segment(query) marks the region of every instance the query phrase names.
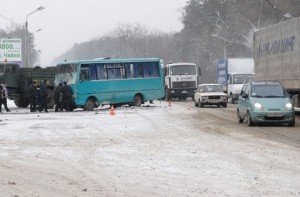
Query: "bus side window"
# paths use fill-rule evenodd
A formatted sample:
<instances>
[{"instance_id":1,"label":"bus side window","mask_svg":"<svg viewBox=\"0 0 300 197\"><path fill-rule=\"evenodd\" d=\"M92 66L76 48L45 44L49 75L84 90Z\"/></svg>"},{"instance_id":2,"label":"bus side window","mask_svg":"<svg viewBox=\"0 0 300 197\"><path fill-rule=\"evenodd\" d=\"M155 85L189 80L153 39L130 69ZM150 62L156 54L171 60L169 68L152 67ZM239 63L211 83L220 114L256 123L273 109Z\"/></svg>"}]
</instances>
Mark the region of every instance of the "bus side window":
<instances>
[{"instance_id":1,"label":"bus side window","mask_svg":"<svg viewBox=\"0 0 300 197\"><path fill-rule=\"evenodd\" d=\"M158 64L154 62L147 62L149 63L144 63L143 65L143 69L144 73L143 73L145 78L150 77L158 77L159 75L159 64Z\"/></svg>"},{"instance_id":2,"label":"bus side window","mask_svg":"<svg viewBox=\"0 0 300 197\"><path fill-rule=\"evenodd\" d=\"M125 67L124 65L125 71L125 75L126 77L124 78L134 78L133 73L134 73L133 64L131 63L125 63Z\"/></svg>"},{"instance_id":3,"label":"bus side window","mask_svg":"<svg viewBox=\"0 0 300 197\"><path fill-rule=\"evenodd\" d=\"M130 64L130 70L131 78L134 78L134 65L132 64Z\"/></svg>"},{"instance_id":4,"label":"bus side window","mask_svg":"<svg viewBox=\"0 0 300 197\"><path fill-rule=\"evenodd\" d=\"M97 64L90 64L89 67L89 76L90 80L98 80L98 76L97 73L98 75L97 70Z\"/></svg>"},{"instance_id":5,"label":"bus side window","mask_svg":"<svg viewBox=\"0 0 300 197\"><path fill-rule=\"evenodd\" d=\"M143 78L144 76L143 69L143 65L140 63L134 63L134 67L133 65L134 71L134 78Z\"/></svg>"},{"instance_id":6,"label":"bus side window","mask_svg":"<svg viewBox=\"0 0 300 197\"><path fill-rule=\"evenodd\" d=\"M89 70L87 69L81 69L80 75L80 79L81 81L85 81L89 80Z\"/></svg>"}]
</instances>

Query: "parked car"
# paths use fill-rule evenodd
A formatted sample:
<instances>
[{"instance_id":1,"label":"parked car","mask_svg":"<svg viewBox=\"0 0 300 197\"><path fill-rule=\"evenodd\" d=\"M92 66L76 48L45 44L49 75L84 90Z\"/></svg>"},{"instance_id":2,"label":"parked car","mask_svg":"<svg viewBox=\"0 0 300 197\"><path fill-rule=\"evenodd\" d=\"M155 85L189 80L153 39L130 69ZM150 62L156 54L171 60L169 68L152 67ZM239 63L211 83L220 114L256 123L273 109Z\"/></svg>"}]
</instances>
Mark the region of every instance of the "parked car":
<instances>
[{"instance_id":1,"label":"parked car","mask_svg":"<svg viewBox=\"0 0 300 197\"><path fill-rule=\"evenodd\" d=\"M286 91L283 87L280 82L270 82L266 81L264 82L248 82L244 85L242 89L239 97L237 111L237 115L239 123L243 123L245 119L247 123L250 127L251 126L257 123L286 123L290 126L295 126L295 114L291 99Z\"/></svg>"},{"instance_id":2,"label":"parked car","mask_svg":"<svg viewBox=\"0 0 300 197\"><path fill-rule=\"evenodd\" d=\"M194 95L195 105L197 107L202 107L205 105L217 105L217 107L222 106L225 108L227 107L227 96L224 92L221 85L217 84L202 84L198 86L197 91Z\"/></svg>"}]
</instances>

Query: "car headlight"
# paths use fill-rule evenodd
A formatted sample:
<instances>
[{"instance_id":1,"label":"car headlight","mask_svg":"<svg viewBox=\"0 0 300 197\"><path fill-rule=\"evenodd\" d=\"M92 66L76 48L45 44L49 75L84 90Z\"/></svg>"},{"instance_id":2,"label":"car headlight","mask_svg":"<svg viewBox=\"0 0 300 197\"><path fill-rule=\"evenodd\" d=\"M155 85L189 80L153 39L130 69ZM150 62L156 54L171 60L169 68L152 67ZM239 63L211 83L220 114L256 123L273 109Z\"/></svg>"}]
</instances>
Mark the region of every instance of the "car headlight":
<instances>
[{"instance_id":1,"label":"car headlight","mask_svg":"<svg viewBox=\"0 0 300 197\"><path fill-rule=\"evenodd\" d=\"M209 97L204 96L203 95L202 100L205 100Z\"/></svg>"},{"instance_id":2,"label":"car headlight","mask_svg":"<svg viewBox=\"0 0 300 197\"><path fill-rule=\"evenodd\" d=\"M263 106L259 103L255 103L254 106L254 107L259 110L263 110Z\"/></svg>"},{"instance_id":3,"label":"car headlight","mask_svg":"<svg viewBox=\"0 0 300 197\"><path fill-rule=\"evenodd\" d=\"M291 103L287 103L286 105L286 109L291 110L293 106L292 105Z\"/></svg>"}]
</instances>

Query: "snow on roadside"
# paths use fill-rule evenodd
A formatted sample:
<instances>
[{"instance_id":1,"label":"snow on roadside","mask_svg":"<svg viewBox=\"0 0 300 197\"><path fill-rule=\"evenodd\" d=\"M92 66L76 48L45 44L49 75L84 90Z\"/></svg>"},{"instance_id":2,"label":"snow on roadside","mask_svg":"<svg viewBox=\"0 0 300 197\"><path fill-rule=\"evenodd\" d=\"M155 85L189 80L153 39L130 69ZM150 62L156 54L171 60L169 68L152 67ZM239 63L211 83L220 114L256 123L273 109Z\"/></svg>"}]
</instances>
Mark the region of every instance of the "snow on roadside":
<instances>
[{"instance_id":1,"label":"snow on roadside","mask_svg":"<svg viewBox=\"0 0 300 197\"><path fill-rule=\"evenodd\" d=\"M79 109L74 112L42 113L28 113L29 109L17 109L10 101L11 112L0 114L0 162L23 166L18 179L22 179L23 170L32 172L33 177L44 178L45 187L56 188L52 179L47 180L42 169L46 168L56 177L72 177L72 183L77 182L88 187L90 191L98 191L94 185L101 185L106 194L113 195L145 194L150 195L172 195L176 196L187 195L196 196L201 195L230 195L245 196L254 195L281 196L287 193L291 195L299 195L299 175L295 174L299 171L299 149L290 147L283 147L278 143L274 143L261 139L256 139L245 134L236 138L207 131L214 128L214 119L207 122L192 119L193 115L199 111L188 104L183 105L173 104L169 108L168 103L156 101L154 105L137 108L116 108L116 115L111 116L108 109L100 108L91 112L85 112ZM64 187L69 193L72 187L67 183ZM98 196L93 193L88 193L92 196ZM76 190L75 195L81 194ZM26 185L24 180L24 191ZM33 171L29 166L33 166ZM113 193L117 191L121 193Z\"/></svg>"}]
</instances>

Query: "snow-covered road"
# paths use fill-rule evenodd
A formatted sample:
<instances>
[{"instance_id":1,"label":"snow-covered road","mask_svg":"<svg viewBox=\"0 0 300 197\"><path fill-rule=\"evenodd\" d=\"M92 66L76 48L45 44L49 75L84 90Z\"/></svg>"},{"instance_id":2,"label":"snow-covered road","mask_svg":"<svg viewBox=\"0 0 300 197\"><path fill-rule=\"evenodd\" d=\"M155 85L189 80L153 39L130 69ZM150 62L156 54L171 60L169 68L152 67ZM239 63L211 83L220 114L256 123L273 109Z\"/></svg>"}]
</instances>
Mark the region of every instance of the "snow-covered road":
<instances>
[{"instance_id":1,"label":"snow-covered road","mask_svg":"<svg viewBox=\"0 0 300 197\"><path fill-rule=\"evenodd\" d=\"M278 133L281 129L291 133L299 131L299 118L295 128L279 127L255 127L251 128L237 123L232 109L205 108L201 109L191 106L192 102L174 102L170 108L166 102L157 101L149 107L133 108L116 108L114 117L110 115L108 109L99 109L92 112L77 111L69 113L29 113L27 109L17 109L10 103L13 112L0 114L0 194L7 196L156 196L214 196L218 195L251 196L300 196L300 145L298 139L288 140L284 138L275 139L270 137L270 133Z\"/></svg>"}]
</instances>

